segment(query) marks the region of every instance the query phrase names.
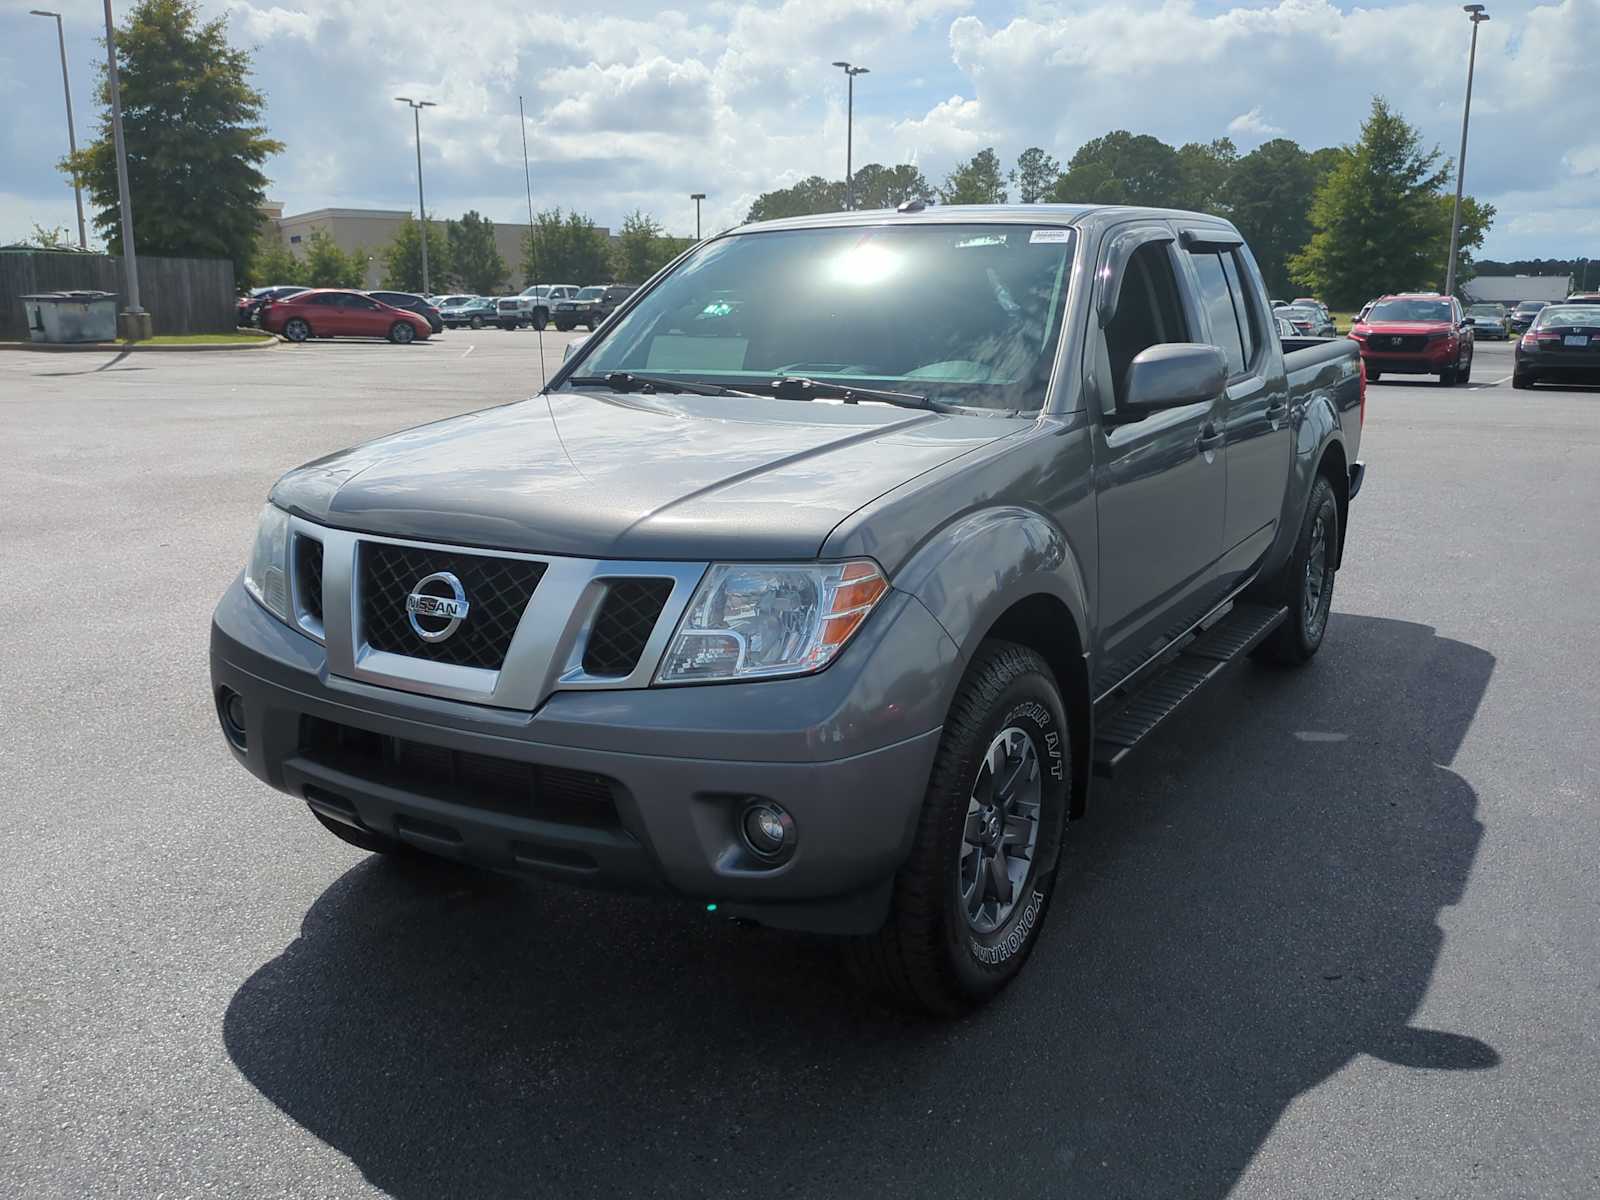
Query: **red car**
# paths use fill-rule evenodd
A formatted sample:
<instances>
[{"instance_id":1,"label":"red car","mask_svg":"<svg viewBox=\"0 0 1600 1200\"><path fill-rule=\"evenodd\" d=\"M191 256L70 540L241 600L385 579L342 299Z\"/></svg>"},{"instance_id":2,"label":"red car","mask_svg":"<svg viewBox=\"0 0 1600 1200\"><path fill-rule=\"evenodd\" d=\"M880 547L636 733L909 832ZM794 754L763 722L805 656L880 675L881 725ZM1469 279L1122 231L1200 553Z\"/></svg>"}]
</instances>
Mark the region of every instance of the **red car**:
<instances>
[{"instance_id":1,"label":"red car","mask_svg":"<svg viewBox=\"0 0 1600 1200\"><path fill-rule=\"evenodd\" d=\"M334 289L312 289L266 304L261 311L260 327L294 342L303 342L312 337L354 337L385 338L400 345L430 337L430 322L415 313L388 305L360 292Z\"/></svg>"},{"instance_id":2,"label":"red car","mask_svg":"<svg viewBox=\"0 0 1600 1200\"><path fill-rule=\"evenodd\" d=\"M1383 373L1406 374L1438 374L1441 384L1452 385L1469 381L1474 353L1473 331L1456 299L1434 293L1393 295L1380 298L1352 328L1349 336L1358 342L1368 381L1377 381Z\"/></svg>"}]
</instances>

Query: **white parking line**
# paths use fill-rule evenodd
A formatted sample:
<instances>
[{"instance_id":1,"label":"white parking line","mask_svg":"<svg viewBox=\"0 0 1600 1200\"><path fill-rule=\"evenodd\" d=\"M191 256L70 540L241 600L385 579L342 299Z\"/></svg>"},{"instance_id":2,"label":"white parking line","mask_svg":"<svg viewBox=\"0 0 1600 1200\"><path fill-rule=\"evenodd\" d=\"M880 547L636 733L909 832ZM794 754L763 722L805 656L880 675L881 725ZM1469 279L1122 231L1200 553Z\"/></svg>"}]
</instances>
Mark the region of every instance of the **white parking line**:
<instances>
[{"instance_id":1,"label":"white parking line","mask_svg":"<svg viewBox=\"0 0 1600 1200\"><path fill-rule=\"evenodd\" d=\"M470 344L460 357L464 358L468 356L476 349L475 344Z\"/></svg>"}]
</instances>

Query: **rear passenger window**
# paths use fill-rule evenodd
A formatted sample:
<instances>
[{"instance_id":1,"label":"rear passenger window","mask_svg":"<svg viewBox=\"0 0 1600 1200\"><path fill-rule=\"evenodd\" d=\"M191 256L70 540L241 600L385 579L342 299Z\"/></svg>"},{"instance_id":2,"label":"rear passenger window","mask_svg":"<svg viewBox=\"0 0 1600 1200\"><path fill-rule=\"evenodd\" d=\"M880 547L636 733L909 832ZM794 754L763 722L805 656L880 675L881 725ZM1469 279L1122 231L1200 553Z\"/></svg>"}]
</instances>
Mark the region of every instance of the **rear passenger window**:
<instances>
[{"instance_id":1,"label":"rear passenger window","mask_svg":"<svg viewBox=\"0 0 1600 1200\"><path fill-rule=\"evenodd\" d=\"M1245 364L1253 363L1258 349L1263 339L1261 324L1256 310L1250 299L1251 295L1242 282L1243 273L1239 259L1239 252L1235 250L1221 255L1222 264L1230 286L1243 346Z\"/></svg>"},{"instance_id":2,"label":"rear passenger window","mask_svg":"<svg viewBox=\"0 0 1600 1200\"><path fill-rule=\"evenodd\" d=\"M1222 265L1222 256L1215 251L1191 252L1191 259L1198 276L1201 304L1207 315L1213 342L1225 354L1231 376L1243 372L1246 360L1245 350L1227 276Z\"/></svg>"}]
</instances>

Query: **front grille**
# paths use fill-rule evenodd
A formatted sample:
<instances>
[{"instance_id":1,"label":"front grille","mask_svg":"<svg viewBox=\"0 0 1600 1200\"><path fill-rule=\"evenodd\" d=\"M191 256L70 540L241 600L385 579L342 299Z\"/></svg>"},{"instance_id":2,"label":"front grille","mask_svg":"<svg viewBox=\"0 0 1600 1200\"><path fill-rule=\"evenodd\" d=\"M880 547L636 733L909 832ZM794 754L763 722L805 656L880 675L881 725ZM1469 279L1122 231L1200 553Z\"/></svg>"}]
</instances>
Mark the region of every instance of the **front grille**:
<instances>
[{"instance_id":1,"label":"front grille","mask_svg":"<svg viewBox=\"0 0 1600 1200\"><path fill-rule=\"evenodd\" d=\"M361 612L365 640L372 648L436 662L495 670L502 666L517 625L545 569L544 563L363 541L360 547ZM431 642L422 638L412 626L406 609L407 597L426 576L447 571L460 580L468 605L467 615L447 639ZM442 627L440 619L430 618L430 628Z\"/></svg>"},{"instance_id":2,"label":"front grille","mask_svg":"<svg viewBox=\"0 0 1600 1200\"><path fill-rule=\"evenodd\" d=\"M462 751L380 734L307 715L301 718L300 751L309 760L357 778L455 804L525 818L593 828L619 828L612 780L599 774Z\"/></svg>"},{"instance_id":3,"label":"front grille","mask_svg":"<svg viewBox=\"0 0 1600 1200\"><path fill-rule=\"evenodd\" d=\"M321 626L324 617L323 594L323 544L315 538L297 534L295 541L295 556L294 567L296 586L297 607L300 612Z\"/></svg>"},{"instance_id":4,"label":"front grille","mask_svg":"<svg viewBox=\"0 0 1600 1200\"><path fill-rule=\"evenodd\" d=\"M640 578L611 580L586 646L582 665L585 673L592 676L625 677L633 672L673 587L671 579Z\"/></svg>"},{"instance_id":5,"label":"front grille","mask_svg":"<svg viewBox=\"0 0 1600 1200\"><path fill-rule=\"evenodd\" d=\"M1426 343L1425 335L1410 334L1406 335L1384 335L1373 335L1371 342L1373 348L1389 351L1404 352L1414 352L1422 350Z\"/></svg>"}]
</instances>

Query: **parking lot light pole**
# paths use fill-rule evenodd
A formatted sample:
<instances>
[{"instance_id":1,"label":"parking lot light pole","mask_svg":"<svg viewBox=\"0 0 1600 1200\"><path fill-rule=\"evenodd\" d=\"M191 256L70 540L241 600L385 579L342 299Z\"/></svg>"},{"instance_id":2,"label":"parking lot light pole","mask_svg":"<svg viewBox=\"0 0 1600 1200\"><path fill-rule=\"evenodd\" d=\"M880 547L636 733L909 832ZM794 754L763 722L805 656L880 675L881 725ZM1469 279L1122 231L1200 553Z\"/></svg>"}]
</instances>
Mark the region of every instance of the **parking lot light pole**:
<instances>
[{"instance_id":1,"label":"parking lot light pole","mask_svg":"<svg viewBox=\"0 0 1600 1200\"><path fill-rule=\"evenodd\" d=\"M1457 167L1457 182L1453 210L1445 292L1446 296L1454 296L1461 208L1463 194L1466 153L1476 46L1479 24L1490 19L1484 5L1475 3L1462 6L1472 22L1472 29L1460 148Z\"/></svg>"},{"instance_id":2,"label":"parking lot light pole","mask_svg":"<svg viewBox=\"0 0 1600 1200\"><path fill-rule=\"evenodd\" d=\"M61 13L45 10L30 10L31 15L52 18L56 21L66 108L70 156L76 157L75 132ZM80 249L87 249L85 221L82 200L80 180L74 170L73 181Z\"/></svg>"},{"instance_id":3,"label":"parking lot light pole","mask_svg":"<svg viewBox=\"0 0 1600 1200\"><path fill-rule=\"evenodd\" d=\"M845 61L835 61L831 65L843 69L847 77L847 162L846 185L846 209L854 209L853 184L853 85L854 77L860 74L870 73L868 68L855 66Z\"/></svg>"},{"instance_id":4,"label":"parking lot light pole","mask_svg":"<svg viewBox=\"0 0 1600 1200\"><path fill-rule=\"evenodd\" d=\"M422 291L425 296L431 293L429 270L426 219L424 201L422 163L420 148L420 109L437 105L433 101L418 101L405 97L395 97L397 101L408 104L413 111L416 148L418 192L419 198L419 226L421 249Z\"/></svg>"},{"instance_id":5,"label":"parking lot light pole","mask_svg":"<svg viewBox=\"0 0 1600 1200\"><path fill-rule=\"evenodd\" d=\"M706 197L706 193L691 193L690 198L695 202L696 208L696 242L701 241L701 203Z\"/></svg>"},{"instance_id":6,"label":"parking lot light pole","mask_svg":"<svg viewBox=\"0 0 1600 1200\"><path fill-rule=\"evenodd\" d=\"M150 319L141 305L128 168L120 102L120 88L111 0L104 0L104 10L108 64L108 85L111 101L114 148L118 173L120 212L128 301L119 332L130 340L140 340L151 335Z\"/></svg>"}]
</instances>

